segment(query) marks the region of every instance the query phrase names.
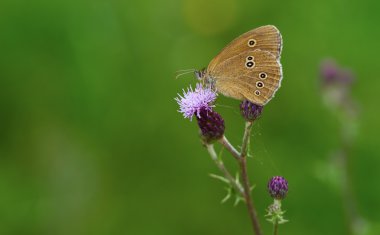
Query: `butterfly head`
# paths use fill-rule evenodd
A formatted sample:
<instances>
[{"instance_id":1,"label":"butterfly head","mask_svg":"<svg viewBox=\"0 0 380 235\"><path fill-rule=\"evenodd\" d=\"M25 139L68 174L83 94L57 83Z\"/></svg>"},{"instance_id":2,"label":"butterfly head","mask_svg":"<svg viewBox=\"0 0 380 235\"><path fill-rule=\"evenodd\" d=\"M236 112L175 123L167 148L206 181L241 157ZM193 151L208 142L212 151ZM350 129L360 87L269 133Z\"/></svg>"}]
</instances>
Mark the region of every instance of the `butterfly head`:
<instances>
[{"instance_id":1,"label":"butterfly head","mask_svg":"<svg viewBox=\"0 0 380 235\"><path fill-rule=\"evenodd\" d=\"M215 80L211 77L206 68L204 68L198 71L195 71L195 75L196 77L203 85L212 89L215 89Z\"/></svg>"},{"instance_id":2,"label":"butterfly head","mask_svg":"<svg viewBox=\"0 0 380 235\"><path fill-rule=\"evenodd\" d=\"M203 81L205 77L206 73L206 68L204 68L202 69L197 71L197 70L194 72L197 79L201 81Z\"/></svg>"}]
</instances>

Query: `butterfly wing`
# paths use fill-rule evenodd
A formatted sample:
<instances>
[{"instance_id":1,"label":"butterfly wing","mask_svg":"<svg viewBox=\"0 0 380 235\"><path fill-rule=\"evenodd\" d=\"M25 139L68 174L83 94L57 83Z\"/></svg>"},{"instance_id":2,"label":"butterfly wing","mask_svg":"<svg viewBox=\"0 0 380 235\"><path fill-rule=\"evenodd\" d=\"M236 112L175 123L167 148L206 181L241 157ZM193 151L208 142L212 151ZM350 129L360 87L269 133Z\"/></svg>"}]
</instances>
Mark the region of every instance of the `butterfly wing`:
<instances>
[{"instance_id":1,"label":"butterfly wing","mask_svg":"<svg viewBox=\"0 0 380 235\"><path fill-rule=\"evenodd\" d=\"M274 95L281 85L282 75L282 68L279 61L271 52L260 50L247 50L239 53L231 57L216 65L213 71L208 71L208 75L214 80L216 90L226 96L241 100L246 99L253 103L260 105L264 105L273 98Z\"/></svg>"},{"instance_id":2,"label":"butterfly wing","mask_svg":"<svg viewBox=\"0 0 380 235\"><path fill-rule=\"evenodd\" d=\"M249 31L241 35L228 44L214 59L210 62L207 70L211 71L214 70L217 65L231 57L232 55L236 55L244 51L257 49L270 52L274 55L276 59L280 58L282 47L282 39L281 35L279 31L275 26L271 25L267 25Z\"/></svg>"}]
</instances>

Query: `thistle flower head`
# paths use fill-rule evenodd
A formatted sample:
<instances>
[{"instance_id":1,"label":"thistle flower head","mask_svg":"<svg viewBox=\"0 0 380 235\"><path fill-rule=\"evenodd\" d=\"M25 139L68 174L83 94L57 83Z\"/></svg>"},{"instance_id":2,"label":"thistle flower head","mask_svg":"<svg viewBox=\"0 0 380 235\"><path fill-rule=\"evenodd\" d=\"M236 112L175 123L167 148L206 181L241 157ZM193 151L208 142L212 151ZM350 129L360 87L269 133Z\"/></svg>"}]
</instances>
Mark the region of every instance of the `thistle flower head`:
<instances>
[{"instance_id":1,"label":"thistle flower head","mask_svg":"<svg viewBox=\"0 0 380 235\"><path fill-rule=\"evenodd\" d=\"M247 121L251 121L251 122L255 120L260 116L262 112L263 106L257 105L247 100L243 100L240 105L240 110L242 115Z\"/></svg>"},{"instance_id":2,"label":"thistle flower head","mask_svg":"<svg viewBox=\"0 0 380 235\"><path fill-rule=\"evenodd\" d=\"M284 177L280 176L275 176L271 178L268 183L268 191L272 198L279 200L281 200L285 198L287 194L288 190L288 183L286 179Z\"/></svg>"},{"instance_id":3,"label":"thistle flower head","mask_svg":"<svg viewBox=\"0 0 380 235\"><path fill-rule=\"evenodd\" d=\"M321 77L323 81L323 83L327 83L332 82L338 77L339 69L334 60L326 60L322 62L320 70Z\"/></svg>"},{"instance_id":4,"label":"thistle flower head","mask_svg":"<svg viewBox=\"0 0 380 235\"><path fill-rule=\"evenodd\" d=\"M321 64L320 72L322 81L322 84L326 86L336 85L341 86L347 86L351 85L354 80L354 77L351 71L347 69L344 69L337 65L335 61L330 59L326 59L328 60L324 60Z\"/></svg>"},{"instance_id":5,"label":"thistle flower head","mask_svg":"<svg viewBox=\"0 0 380 235\"><path fill-rule=\"evenodd\" d=\"M321 75L320 79L321 81L323 98L326 106L334 110L338 108L347 111L349 115L356 116L357 108L354 103L351 96L351 91L354 80L355 82L355 77L351 70L337 65L335 61L330 59L331 60L324 60L321 64L321 70L320 68Z\"/></svg>"},{"instance_id":6,"label":"thistle flower head","mask_svg":"<svg viewBox=\"0 0 380 235\"><path fill-rule=\"evenodd\" d=\"M202 139L207 143L209 143L215 140L217 140L223 137L225 128L224 121L220 114L216 112L211 110L201 109L199 116L196 117L198 122L198 125L200 129Z\"/></svg>"},{"instance_id":7,"label":"thistle flower head","mask_svg":"<svg viewBox=\"0 0 380 235\"><path fill-rule=\"evenodd\" d=\"M191 86L186 90L188 91L183 90L183 95L178 94L178 97L175 98L180 107L179 113L180 111L185 118L189 118L191 120L195 114L199 119L200 117L201 110L208 111L212 111L212 107L214 107L213 103L217 96L215 92L210 88L203 87L199 82L194 90L193 90Z\"/></svg>"}]
</instances>

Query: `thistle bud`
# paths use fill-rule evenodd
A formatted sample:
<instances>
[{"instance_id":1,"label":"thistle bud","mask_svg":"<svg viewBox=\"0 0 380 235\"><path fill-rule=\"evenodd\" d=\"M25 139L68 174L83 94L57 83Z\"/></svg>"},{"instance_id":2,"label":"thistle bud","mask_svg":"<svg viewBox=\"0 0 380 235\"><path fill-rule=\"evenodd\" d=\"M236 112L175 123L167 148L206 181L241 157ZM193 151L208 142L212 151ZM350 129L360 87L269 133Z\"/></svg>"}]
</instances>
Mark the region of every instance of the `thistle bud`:
<instances>
[{"instance_id":1,"label":"thistle bud","mask_svg":"<svg viewBox=\"0 0 380 235\"><path fill-rule=\"evenodd\" d=\"M288 183L286 179L280 176L275 176L271 178L268 183L268 191L271 197L275 199L280 200L284 199L286 197L288 190Z\"/></svg>"},{"instance_id":2,"label":"thistle bud","mask_svg":"<svg viewBox=\"0 0 380 235\"><path fill-rule=\"evenodd\" d=\"M263 108L264 107L259 105L249 102L251 101L245 100L243 100L240 105L240 108L242 116L248 121L252 121L251 122L259 118L262 112Z\"/></svg>"}]
</instances>

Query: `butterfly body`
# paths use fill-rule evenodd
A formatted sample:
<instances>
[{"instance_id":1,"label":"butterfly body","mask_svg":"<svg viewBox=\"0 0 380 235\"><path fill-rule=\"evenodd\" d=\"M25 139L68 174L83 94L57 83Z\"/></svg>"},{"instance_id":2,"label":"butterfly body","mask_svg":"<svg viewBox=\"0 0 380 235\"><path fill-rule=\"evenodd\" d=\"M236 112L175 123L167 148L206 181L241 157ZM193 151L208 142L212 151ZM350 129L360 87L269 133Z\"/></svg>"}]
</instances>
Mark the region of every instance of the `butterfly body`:
<instances>
[{"instance_id":1,"label":"butterfly body","mask_svg":"<svg viewBox=\"0 0 380 235\"><path fill-rule=\"evenodd\" d=\"M211 61L206 69L196 72L196 76L206 84L207 84L223 95L240 100L246 99L253 103L260 105L264 105L271 100L281 84L282 76L282 68L280 62L280 58L282 47L282 41L281 34L275 26L267 25L251 30L235 39L229 44Z\"/></svg>"}]
</instances>

